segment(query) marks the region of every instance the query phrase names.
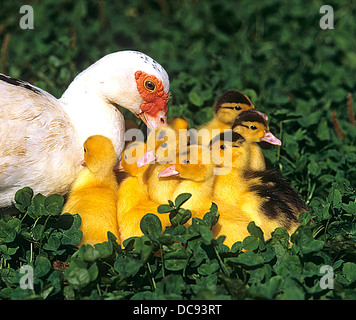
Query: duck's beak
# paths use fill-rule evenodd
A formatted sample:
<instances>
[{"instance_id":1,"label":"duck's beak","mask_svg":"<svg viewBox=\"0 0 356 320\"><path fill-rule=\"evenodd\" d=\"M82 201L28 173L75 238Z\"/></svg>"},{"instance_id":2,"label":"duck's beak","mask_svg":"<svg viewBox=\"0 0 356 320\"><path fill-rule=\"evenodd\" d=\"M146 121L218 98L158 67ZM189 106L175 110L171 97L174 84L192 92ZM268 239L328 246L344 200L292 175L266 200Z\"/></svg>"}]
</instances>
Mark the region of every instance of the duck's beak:
<instances>
[{"instance_id":1,"label":"duck's beak","mask_svg":"<svg viewBox=\"0 0 356 320\"><path fill-rule=\"evenodd\" d=\"M137 162L137 167L141 167L148 164L152 164L156 161L155 150L150 150L152 151L147 151Z\"/></svg>"},{"instance_id":2,"label":"duck's beak","mask_svg":"<svg viewBox=\"0 0 356 320\"><path fill-rule=\"evenodd\" d=\"M176 170L175 165L172 165L170 166L164 170L159 173L158 176L159 177L166 177L175 176L181 174L177 171Z\"/></svg>"},{"instance_id":3,"label":"duck's beak","mask_svg":"<svg viewBox=\"0 0 356 320\"><path fill-rule=\"evenodd\" d=\"M151 115L146 112L142 112L138 114L136 114L146 125L151 130L157 127L159 127L167 124L167 114L166 110L162 110L158 112L153 116Z\"/></svg>"},{"instance_id":4,"label":"duck's beak","mask_svg":"<svg viewBox=\"0 0 356 320\"><path fill-rule=\"evenodd\" d=\"M277 138L269 131L267 131L266 130L265 135L259 140L267 142L271 144L281 146L282 144L282 142Z\"/></svg>"},{"instance_id":5,"label":"duck's beak","mask_svg":"<svg viewBox=\"0 0 356 320\"><path fill-rule=\"evenodd\" d=\"M79 163L83 166L86 167L86 164L84 159Z\"/></svg>"}]
</instances>

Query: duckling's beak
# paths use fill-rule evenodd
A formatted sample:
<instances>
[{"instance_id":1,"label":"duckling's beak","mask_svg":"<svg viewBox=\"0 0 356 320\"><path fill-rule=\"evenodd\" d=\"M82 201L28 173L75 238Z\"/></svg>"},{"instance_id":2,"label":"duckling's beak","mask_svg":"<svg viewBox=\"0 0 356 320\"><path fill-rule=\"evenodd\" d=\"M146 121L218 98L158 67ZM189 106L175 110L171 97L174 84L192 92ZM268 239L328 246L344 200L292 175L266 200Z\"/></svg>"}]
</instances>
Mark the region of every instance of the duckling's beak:
<instances>
[{"instance_id":1,"label":"duckling's beak","mask_svg":"<svg viewBox=\"0 0 356 320\"><path fill-rule=\"evenodd\" d=\"M265 135L259 140L267 142L271 144L281 146L282 144L282 142L277 138L269 131L265 131Z\"/></svg>"},{"instance_id":2,"label":"duckling's beak","mask_svg":"<svg viewBox=\"0 0 356 320\"><path fill-rule=\"evenodd\" d=\"M86 164L84 159L79 163L83 166L86 167Z\"/></svg>"},{"instance_id":3,"label":"duckling's beak","mask_svg":"<svg viewBox=\"0 0 356 320\"><path fill-rule=\"evenodd\" d=\"M158 176L159 177L166 177L175 176L181 174L177 171L176 170L175 165L172 165L170 166L164 170L159 173Z\"/></svg>"},{"instance_id":4,"label":"duckling's beak","mask_svg":"<svg viewBox=\"0 0 356 320\"><path fill-rule=\"evenodd\" d=\"M148 164L152 164L156 161L155 150L150 150L152 151L147 151L137 162L137 167L141 167Z\"/></svg>"}]
</instances>

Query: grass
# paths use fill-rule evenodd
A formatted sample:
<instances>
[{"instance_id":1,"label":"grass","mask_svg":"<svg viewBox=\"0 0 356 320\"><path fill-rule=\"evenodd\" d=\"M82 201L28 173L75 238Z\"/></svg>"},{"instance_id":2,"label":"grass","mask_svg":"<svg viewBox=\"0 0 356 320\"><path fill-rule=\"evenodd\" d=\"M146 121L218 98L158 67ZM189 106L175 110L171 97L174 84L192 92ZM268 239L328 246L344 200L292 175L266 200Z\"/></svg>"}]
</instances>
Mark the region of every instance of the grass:
<instances>
[{"instance_id":1,"label":"grass","mask_svg":"<svg viewBox=\"0 0 356 320\"><path fill-rule=\"evenodd\" d=\"M307 4L297 1L287 2L278 0L262 1L141 1L137 0L115 4L105 1L29 1L34 9L34 30L19 29L19 1L6 2L0 16L1 71L30 82L59 97L76 74L107 53L127 49L139 50L151 56L162 64L170 75L172 98L169 103L169 116L185 116L194 128L212 118L212 104L225 89L237 89L249 95L258 110L268 114L271 130L283 143L282 147L265 148L264 152L268 165L279 169L308 204L312 220L303 215L300 228L290 238L283 228L276 229L269 241L252 222L249 227L250 236L228 249L221 238L213 239L210 229L214 222L215 208L202 220L194 219L191 227L187 228L178 223L182 217L176 215L173 225L161 234L159 221L150 215L141 222L145 235L135 240L129 239L120 247L110 234L107 242L92 247L84 246L77 250L72 246L80 241L80 216L58 217L64 199L57 196L47 198L33 194L29 188L20 189L16 197L15 219L4 214L0 219L0 298L5 299L304 299L355 299L356 271L355 255L356 243L355 232L356 133L352 97L356 88L354 76L356 70L355 39L355 3L345 0L328 2L334 9L334 30L324 30L319 27L321 1L313 0ZM33 265L35 277L34 290L24 290L19 287L21 265ZM334 289L324 289L319 285L325 273L320 270L325 265L332 266L334 274ZM64 271L65 262L70 266Z\"/></svg>"}]
</instances>

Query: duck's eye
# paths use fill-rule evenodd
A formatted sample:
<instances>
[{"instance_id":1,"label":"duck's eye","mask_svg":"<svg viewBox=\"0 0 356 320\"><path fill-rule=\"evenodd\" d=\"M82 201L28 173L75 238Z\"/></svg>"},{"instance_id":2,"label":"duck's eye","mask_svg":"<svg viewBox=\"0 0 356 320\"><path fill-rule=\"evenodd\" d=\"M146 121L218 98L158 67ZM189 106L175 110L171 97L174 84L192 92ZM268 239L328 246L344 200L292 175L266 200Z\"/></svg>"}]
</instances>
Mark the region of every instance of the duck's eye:
<instances>
[{"instance_id":1,"label":"duck's eye","mask_svg":"<svg viewBox=\"0 0 356 320\"><path fill-rule=\"evenodd\" d=\"M256 130L257 130L257 127L253 125L249 127L251 128L249 129Z\"/></svg>"},{"instance_id":2,"label":"duck's eye","mask_svg":"<svg viewBox=\"0 0 356 320\"><path fill-rule=\"evenodd\" d=\"M183 162L185 164L189 164L189 160L188 159L184 159Z\"/></svg>"},{"instance_id":3,"label":"duck's eye","mask_svg":"<svg viewBox=\"0 0 356 320\"><path fill-rule=\"evenodd\" d=\"M149 80L146 80L144 83L145 88L150 91L154 91L156 87L156 85L154 84L155 83Z\"/></svg>"},{"instance_id":4,"label":"duck's eye","mask_svg":"<svg viewBox=\"0 0 356 320\"><path fill-rule=\"evenodd\" d=\"M220 149L222 150L226 149L226 145L220 145Z\"/></svg>"},{"instance_id":5,"label":"duck's eye","mask_svg":"<svg viewBox=\"0 0 356 320\"><path fill-rule=\"evenodd\" d=\"M234 109L238 111L242 109L241 106L235 106Z\"/></svg>"},{"instance_id":6,"label":"duck's eye","mask_svg":"<svg viewBox=\"0 0 356 320\"><path fill-rule=\"evenodd\" d=\"M84 149L84 153L86 153L87 149L85 147Z\"/></svg>"}]
</instances>

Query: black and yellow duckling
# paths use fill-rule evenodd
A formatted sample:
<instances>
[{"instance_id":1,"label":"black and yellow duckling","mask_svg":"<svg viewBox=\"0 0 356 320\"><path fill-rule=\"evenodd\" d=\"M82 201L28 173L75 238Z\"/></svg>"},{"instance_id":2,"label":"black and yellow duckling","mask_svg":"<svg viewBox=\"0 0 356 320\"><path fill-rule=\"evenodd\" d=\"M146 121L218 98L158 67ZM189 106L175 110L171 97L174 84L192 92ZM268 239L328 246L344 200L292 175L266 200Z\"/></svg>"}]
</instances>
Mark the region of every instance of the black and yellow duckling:
<instances>
[{"instance_id":1,"label":"black and yellow duckling","mask_svg":"<svg viewBox=\"0 0 356 320\"><path fill-rule=\"evenodd\" d=\"M218 131L222 132L226 129L230 129L236 117L243 111L253 109L255 108L250 99L246 95L241 92L237 90L228 90L223 92L216 101L214 107L214 115L213 119L199 128L199 134L198 141L200 145L208 146L209 143L214 135L218 133Z\"/></svg>"},{"instance_id":2,"label":"black and yellow duckling","mask_svg":"<svg viewBox=\"0 0 356 320\"><path fill-rule=\"evenodd\" d=\"M249 145L242 135L232 131L229 136L222 134L218 135L212 140L211 145L212 154L221 157L225 156L224 160L218 166L222 171L216 176L214 184L214 196L224 202L236 206L249 216L263 231L268 238L273 230L277 227L285 227L289 233L293 233L299 224L298 217L301 212L309 210L290 185L277 171L271 169L254 171L248 169L249 165L250 151Z\"/></svg>"},{"instance_id":3,"label":"black and yellow duckling","mask_svg":"<svg viewBox=\"0 0 356 320\"><path fill-rule=\"evenodd\" d=\"M261 113L256 110L248 110L240 113L234 121L232 126L232 130L242 135L249 144L250 148L250 152L249 169L254 170L262 170L266 169L264 156L261 149L257 143L263 141L271 144L280 146L282 142L271 133L267 122L265 117Z\"/></svg>"},{"instance_id":4,"label":"black and yellow duckling","mask_svg":"<svg viewBox=\"0 0 356 320\"><path fill-rule=\"evenodd\" d=\"M218 222L212 230L215 237L222 235L226 236L224 244L230 247L237 241L242 240L248 235L247 226L251 220L249 216L236 206L225 203L219 199L213 197L213 189L215 177L214 172L215 165L212 162L210 150L204 146L196 145L188 146L187 152L181 153L179 159L179 163L173 164L159 174L161 178L177 177L180 181L173 195L173 199L182 193L189 193L193 196L184 204L184 208L190 210L193 217L202 218L209 210L213 201L218 207L218 215L220 215ZM189 220L186 224L190 224L192 220Z\"/></svg>"}]
</instances>

